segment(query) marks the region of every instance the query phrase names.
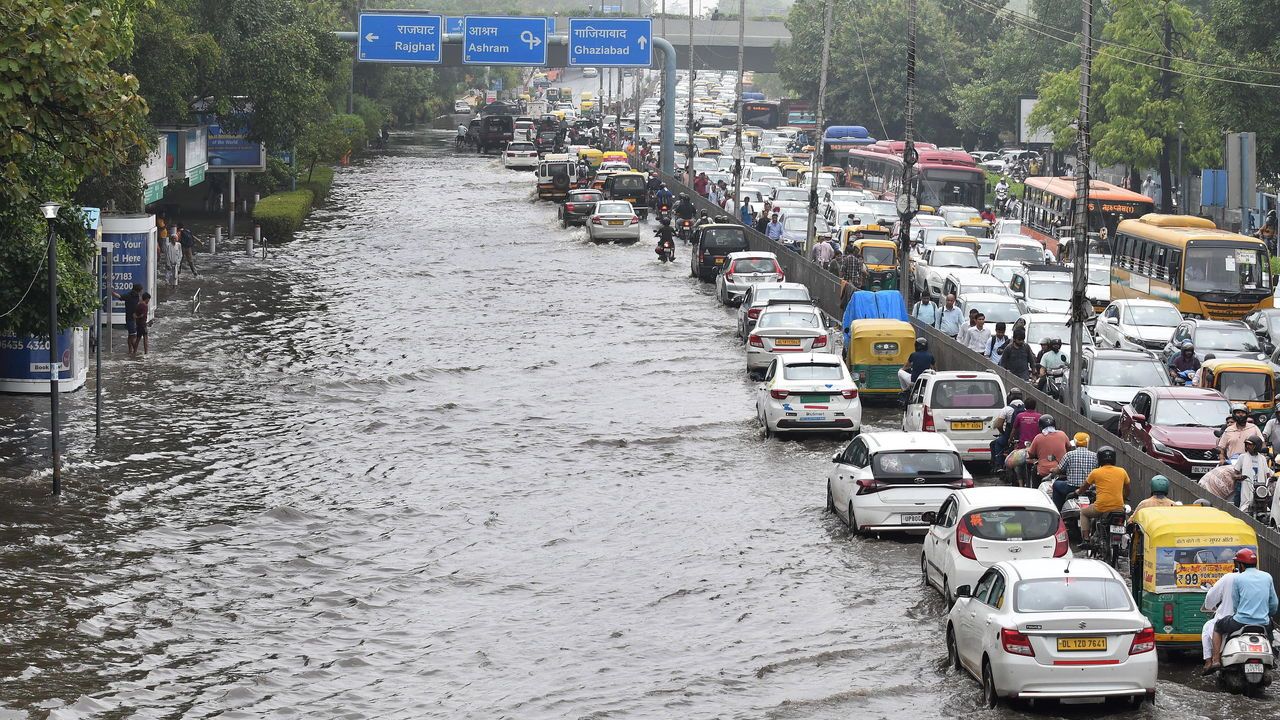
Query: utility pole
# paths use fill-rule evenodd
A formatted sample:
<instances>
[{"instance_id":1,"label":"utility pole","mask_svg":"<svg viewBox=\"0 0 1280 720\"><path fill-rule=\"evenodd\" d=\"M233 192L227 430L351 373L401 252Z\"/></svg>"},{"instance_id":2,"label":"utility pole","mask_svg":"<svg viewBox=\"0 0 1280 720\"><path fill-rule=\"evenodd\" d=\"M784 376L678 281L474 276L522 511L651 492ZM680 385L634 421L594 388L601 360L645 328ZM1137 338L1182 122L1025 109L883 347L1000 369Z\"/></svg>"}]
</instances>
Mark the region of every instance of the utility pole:
<instances>
[{"instance_id":1,"label":"utility pole","mask_svg":"<svg viewBox=\"0 0 1280 720\"><path fill-rule=\"evenodd\" d=\"M1160 62L1161 71L1160 84L1160 95L1166 106L1173 97L1173 75L1171 71L1171 61L1173 30L1169 8L1169 1L1165 0L1162 25L1162 36L1163 52ZM1161 192L1160 205L1162 213L1172 213L1172 192L1173 188L1170 157L1172 149L1172 138L1166 134L1162 139L1159 161L1159 171L1161 178Z\"/></svg>"},{"instance_id":2,"label":"utility pole","mask_svg":"<svg viewBox=\"0 0 1280 720\"><path fill-rule=\"evenodd\" d=\"M1183 144L1184 122L1177 122L1178 136L1177 177L1176 185L1179 214L1187 214L1186 205L1186 198L1183 171Z\"/></svg>"},{"instance_id":3,"label":"utility pole","mask_svg":"<svg viewBox=\"0 0 1280 720\"><path fill-rule=\"evenodd\" d=\"M817 106L817 131L819 138L823 137L825 130L824 125L825 97L827 85L831 35L832 31L834 0L825 0L824 29ZM819 167L821 168L823 143L820 141L815 144L811 159L809 203L805 249L806 257L812 249L816 238L817 192Z\"/></svg>"},{"instance_id":4,"label":"utility pole","mask_svg":"<svg viewBox=\"0 0 1280 720\"><path fill-rule=\"evenodd\" d=\"M694 67L694 48L693 37L695 6L696 0L689 0L688 39L688 82L687 105L687 137L685 171L685 183L692 186L691 165L694 150L694 130L693 107L694 85L695 76Z\"/></svg>"},{"instance_id":5,"label":"utility pole","mask_svg":"<svg viewBox=\"0 0 1280 720\"><path fill-rule=\"evenodd\" d=\"M1090 178L1090 102L1093 49L1092 36L1094 0L1083 0L1081 47L1081 61L1077 139L1076 184L1072 247L1073 276L1072 289L1072 321L1070 325L1070 357L1068 393L1064 403L1074 410L1080 410L1082 358L1083 350L1083 328L1086 320L1093 316L1091 304L1086 296L1088 257L1088 198Z\"/></svg>"},{"instance_id":6,"label":"utility pole","mask_svg":"<svg viewBox=\"0 0 1280 720\"><path fill-rule=\"evenodd\" d=\"M736 103L735 142L732 154L734 162L733 166L734 178L734 205L735 219L741 219L740 209L741 195L742 164L744 155L742 147L742 132L744 54L745 18L746 0L740 0L739 7L739 25L736 93Z\"/></svg>"},{"instance_id":7,"label":"utility pole","mask_svg":"<svg viewBox=\"0 0 1280 720\"><path fill-rule=\"evenodd\" d=\"M897 210L900 218L899 253L899 286L905 303L910 307L912 300L910 225L918 207L918 198L913 197L915 189L914 168L919 156L914 147L914 124L915 102L917 0L908 0L908 25L906 73L907 78L904 138L904 170L902 184L897 200Z\"/></svg>"},{"instance_id":8,"label":"utility pole","mask_svg":"<svg viewBox=\"0 0 1280 720\"><path fill-rule=\"evenodd\" d=\"M51 440L52 494L56 496L61 493L61 468L59 446L59 380L60 374L58 344L57 244L56 221L61 205L50 201L44 203L39 207L47 223L47 265L49 304L49 315L48 319L49 337L48 358L50 378Z\"/></svg>"}]
</instances>

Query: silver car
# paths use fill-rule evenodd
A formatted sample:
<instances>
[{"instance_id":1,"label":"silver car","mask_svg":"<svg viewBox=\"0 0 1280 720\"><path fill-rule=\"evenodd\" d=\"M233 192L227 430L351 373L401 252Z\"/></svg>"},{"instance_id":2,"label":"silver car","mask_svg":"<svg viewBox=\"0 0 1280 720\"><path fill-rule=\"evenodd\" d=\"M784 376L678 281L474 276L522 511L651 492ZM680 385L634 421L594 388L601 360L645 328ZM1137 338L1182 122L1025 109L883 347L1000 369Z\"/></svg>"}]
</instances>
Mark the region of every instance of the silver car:
<instances>
[{"instance_id":1,"label":"silver car","mask_svg":"<svg viewBox=\"0 0 1280 720\"><path fill-rule=\"evenodd\" d=\"M1089 419L1100 424L1104 424L1119 416L1124 405L1128 404L1142 387L1168 385L1170 381L1164 365L1148 351L1093 348L1085 346L1082 357L1082 403L1086 407Z\"/></svg>"},{"instance_id":2,"label":"silver car","mask_svg":"<svg viewBox=\"0 0 1280 720\"><path fill-rule=\"evenodd\" d=\"M805 302L811 300L808 287L800 283L763 282L753 285L745 292L737 313L737 334L745 342L748 335L755 326L760 315L771 301L786 300Z\"/></svg>"},{"instance_id":3,"label":"silver car","mask_svg":"<svg viewBox=\"0 0 1280 720\"><path fill-rule=\"evenodd\" d=\"M836 351L829 325L821 311L808 302L781 303L773 302L761 313L756 326L747 336L746 369L749 374L761 373L770 366L776 354L791 353L832 353Z\"/></svg>"},{"instance_id":4,"label":"silver car","mask_svg":"<svg viewBox=\"0 0 1280 720\"><path fill-rule=\"evenodd\" d=\"M749 287L761 282L781 282L786 278L775 253L750 251L730 253L715 280L717 297L724 305L736 305Z\"/></svg>"},{"instance_id":5,"label":"silver car","mask_svg":"<svg viewBox=\"0 0 1280 720\"><path fill-rule=\"evenodd\" d=\"M634 243L639 241L641 229L640 219L629 201L600 201L586 224L590 240L597 243L606 242Z\"/></svg>"}]
</instances>

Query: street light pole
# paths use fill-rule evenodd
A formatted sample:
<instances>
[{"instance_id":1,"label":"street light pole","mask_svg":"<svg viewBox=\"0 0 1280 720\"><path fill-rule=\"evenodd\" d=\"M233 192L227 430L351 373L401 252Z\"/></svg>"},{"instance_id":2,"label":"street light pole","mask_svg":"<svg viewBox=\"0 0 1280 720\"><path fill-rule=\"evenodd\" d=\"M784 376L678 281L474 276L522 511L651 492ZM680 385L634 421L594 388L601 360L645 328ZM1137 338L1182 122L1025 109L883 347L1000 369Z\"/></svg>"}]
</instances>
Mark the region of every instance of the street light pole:
<instances>
[{"instance_id":1,"label":"street light pole","mask_svg":"<svg viewBox=\"0 0 1280 720\"><path fill-rule=\"evenodd\" d=\"M56 233L54 225L60 208L59 204L50 201L42 204L40 208L48 227L47 248L49 307L49 349L48 354L50 379L52 494L59 495L61 491L60 460L58 443L59 437L59 380L58 341L57 250Z\"/></svg>"},{"instance_id":2,"label":"street light pole","mask_svg":"<svg viewBox=\"0 0 1280 720\"><path fill-rule=\"evenodd\" d=\"M1081 61L1077 137L1076 190L1073 225L1072 254L1073 270L1068 393L1064 403L1074 410L1084 410L1079 407L1082 383L1083 328L1085 321L1093 316L1092 306L1086 296L1088 257L1088 204L1090 165L1090 102L1093 50L1092 35L1094 0L1083 0L1081 47Z\"/></svg>"},{"instance_id":3,"label":"street light pole","mask_svg":"<svg viewBox=\"0 0 1280 720\"><path fill-rule=\"evenodd\" d=\"M688 82L687 105L687 133L686 156L684 178L685 184L692 185L691 168L694 147L693 112L694 80L694 54L693 37L695 6L696 0L689 0L688 39Z\"/></svg>"},{"instance_id":4,"label":"street light pole","mask_svg":"<svg viewBox=\"0 0 1280 720\"><path fill-rule=\"evenodd\" d=\"M732 151L734 174L734 205L735 219L741 219L740 207L741 199L741 183L743 152L741 147L742 139L742 130L744 55L745 16L746 0L740 0L739 7L739 25L736 92L735 143Z\"/></svg>"},{"instance_id":5,"label":"street light pole","mask_svg":"<svg viewBox=\"0 0 1280 720\"><path fill-rule=\"evenodd\" d=\"M911 254L910 232L911 222L918 208L918 198L913 197L915 186L915 165L918 160L918 154L914 147L914 136L917 0L908 0L908 11L906 75L906 110L904 118L904 171L896 208L900 218L899 251L899 289L909 310L912 302Z\"/></svg>"},{"instance_id":6,"label":"street light pole","mask_svg":"<svg viewBox=\"0 0 1280 720\"><path fill-rule=\"evenodd\" d=\"M825 134L824 124L825 96L826 92L833 18L833 8L835 0L825 0L823 47L821 59L821 71L819 82L817 109L817 132L820 138ZM812 250L816 237L817 191L819 170L821 166L823 142L819 141L816 145L811 157L810 186L805 252L806 256Z\"/></svg>"}]
</instances>

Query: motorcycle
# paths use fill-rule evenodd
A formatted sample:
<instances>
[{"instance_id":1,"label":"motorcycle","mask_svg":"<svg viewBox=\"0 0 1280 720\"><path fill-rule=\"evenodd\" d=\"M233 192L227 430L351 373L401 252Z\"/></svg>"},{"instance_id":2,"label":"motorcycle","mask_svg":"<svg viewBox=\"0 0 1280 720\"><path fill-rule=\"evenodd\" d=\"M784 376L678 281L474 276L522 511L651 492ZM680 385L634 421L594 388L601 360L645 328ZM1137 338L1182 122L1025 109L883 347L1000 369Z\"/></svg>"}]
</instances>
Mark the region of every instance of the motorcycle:
<instances>
[{"instance_id":1,"label":"motorcycle","mask_svg":"<svg viewBox=\"0 0 1280 720\"><path fill-rule=\"evenodd\" d=\"M1074 546L1079 546L1081 539L1079 525L1079 520L1081 509L1090 505L1090 498L1088 495L1066 498L1059 512L1060 518L1067 531L1069 542ZM1058 470L1049 475L1041 482L1039 489L1043 492L1052 500L1053 496L1053 483L1064 478Z\"/></svg>"},{"instance_id":2,"label":"motorcycle","mask_svg":"<svg viewBox=\"0 0 1280 720\"><path fill-rule=\"evenodd\" d=\"M1127 557L1129 546L1129 537L1126 522L1132 508L1126 504L1123 510L1109 512L1103 517L1095 518L1089 540L1083 549L1086 556L1106 562L1119 571L1121 558ZM1087 496L1089 504L1094 503L1096 499L1091 493Z\"/></svg>"},{"instance_id":3,"label":"motorcycle","mask_svg":"<svg viewBox=\"0 0 1280 720\"><path fill-rule=\"evenodd\" d=\"M1056 400L1062 401L1062 383L1066 373L1066 367L1060 367L1048 371L1038 382L1038 389Z\"/></svg>"},{"instance_id":4,"label":"motorcycle","mask_svg":"<svg viewBox=\"0 0 1280 720\"><path fill-rule=\"evenodd\" d=\"M682 219L679 221L678 232L679 237L687 244L691 243L693 232L693 219Z\"/></svg>"},{"instance_id":5,"label":"motorcycle","mask_svg":"<svg viewBox=\"0 0 1280 720\"><path fill-rule=\"evenodd\" d=\"M1240 693L1248 697L1260 697L1265 688L1270 685L1277 652L1272 631L1268 628L1260 626L1247 626L1224 638L1221 657L1222 668L1218 673L1218 682L1229 691Z\"/></svg>"},{"instance_id":6,"label":"motorcycle","mask_svg":"<svg viewBox=\"0 0 1280 720\"><path fill-rule=\"evenodd\" d=\"M670 221L671 213L670 204L664 203L659 205L657 209L656 218L660 224L665 219Z\"/></svg>"},{"instance_id":7,"label":"motorcycle","mask_svg":"<svg viewBox=\"0 0 1280 720\"><path fill-rule=\"evenodd\" d=\"M1189 387L1193 385L1195 371L1191 370L1182 370L1173 374L1173 381L1175 385L1180 385Z\"/></svg>"},{"instance_id":8,"label":"motorcycle","mask_svg":"<svg viewBox=\"0 0 1280 720\"><path fill-rule=\"evenodd\" d=\"M659 240L658 244L655 248L655 252L663 263L674 262L675 254L675 243L669 239L663 240Z\"/></svg>"}]
</instances>

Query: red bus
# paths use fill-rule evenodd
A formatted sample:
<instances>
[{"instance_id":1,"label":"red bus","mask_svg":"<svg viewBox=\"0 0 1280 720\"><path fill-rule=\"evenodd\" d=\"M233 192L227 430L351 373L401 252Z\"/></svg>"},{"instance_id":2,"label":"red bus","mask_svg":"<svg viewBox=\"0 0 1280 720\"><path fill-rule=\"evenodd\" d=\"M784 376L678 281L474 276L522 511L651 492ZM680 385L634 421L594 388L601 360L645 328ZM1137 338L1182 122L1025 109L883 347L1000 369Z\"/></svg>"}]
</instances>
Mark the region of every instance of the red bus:
<instances>
[{"instance_id":1,"label":"red bus","mask_svg":"<svg viewBox=\"0 0 1280 720\"><path fill-rule=\"evenodd\" d=\"M915 143L919 158L916 169L920 177L920 204L936 207L943 205L964 205L977 208L983 208L986 190L984 173L966 152L941 150L929 143ZM902 156L904 141L881 141L867 147L851 149L842 164L846 168L849 185L872 191L881 199L893 200L902 188L903 161Z\"/></svg>"}]
</instances>

